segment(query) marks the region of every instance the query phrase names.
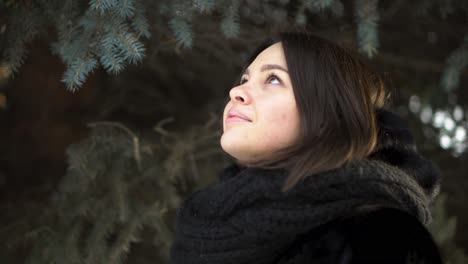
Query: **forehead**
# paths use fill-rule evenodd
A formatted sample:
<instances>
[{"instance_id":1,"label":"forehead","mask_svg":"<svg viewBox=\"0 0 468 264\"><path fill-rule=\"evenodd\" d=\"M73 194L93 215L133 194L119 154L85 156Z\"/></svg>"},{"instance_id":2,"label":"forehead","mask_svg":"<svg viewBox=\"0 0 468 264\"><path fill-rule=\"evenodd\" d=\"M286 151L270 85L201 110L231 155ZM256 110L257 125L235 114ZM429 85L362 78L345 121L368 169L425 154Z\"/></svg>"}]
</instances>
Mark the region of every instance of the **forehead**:
<instances>
[{"instance_id":1,"label":"forehead","mask_svg":"<svg viewBox=\"0 0 468 264\"><path fill-rule=\"evenodd\" d=\"M272 45L265 49L260 53L259 53L255 59L244 72L247 74L249 73L249 69L252 70L256 70L254 69L260 70L260 67L265 64L274 64L282 66L283 68L287 68L286 62L281 42L279 42Z\"/></svg>"},{"instance_id":2,"label":"forehead","mask_svg":"<svg viewBox=\"0 0 468 264\"><path fill-rule=\"evenodd\" d=\"M281 41L270 46L262 51L256 58L252 63L252 64L259 61L267 61L276 60L275 62L279 62L277 60L281 60L280 61L284 60L284 56Z\"/></svg>"}]
</instances>

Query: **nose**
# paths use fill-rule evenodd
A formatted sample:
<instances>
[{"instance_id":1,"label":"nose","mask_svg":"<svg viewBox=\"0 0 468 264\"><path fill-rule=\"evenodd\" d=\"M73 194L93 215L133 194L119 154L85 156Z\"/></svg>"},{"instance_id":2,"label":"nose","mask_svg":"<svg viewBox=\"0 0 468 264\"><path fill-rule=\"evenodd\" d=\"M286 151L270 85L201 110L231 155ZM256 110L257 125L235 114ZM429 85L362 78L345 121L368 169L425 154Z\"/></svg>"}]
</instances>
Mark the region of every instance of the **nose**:
<instances>
[{"instance_id":1,"label":"nose","mask_svg":"<svg viewBox=\"0 0 468 264\"><path fill-rule=\"evenodd\" d=\"M240 86L233 87L230 91L229 93L231 100L237 103L244 104L249 104L251 99L249 94L245 91L245 89L244 85L238 85Z\"/></svg>"}]
</instances>

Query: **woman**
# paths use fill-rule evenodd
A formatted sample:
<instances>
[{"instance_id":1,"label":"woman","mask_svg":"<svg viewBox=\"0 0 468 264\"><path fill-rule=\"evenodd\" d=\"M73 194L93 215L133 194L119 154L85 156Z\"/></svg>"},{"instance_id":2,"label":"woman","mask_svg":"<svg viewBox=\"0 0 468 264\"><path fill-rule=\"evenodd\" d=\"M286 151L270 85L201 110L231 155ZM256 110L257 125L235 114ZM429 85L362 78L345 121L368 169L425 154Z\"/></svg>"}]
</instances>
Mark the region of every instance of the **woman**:
<instances>
[{"instance_id":1,"label":"woman","mask_svg":"<svg viewBox=\"0 0 468 264\"><path fill-rule=\"evenodd\" d=\"M409 130L398 116L382 108L388 96L379 77L346 50L326 40L307 33L291 32L279 34L260 45L247 62L238 84L230 90L223 116L223 132L220 142L224 151L234 158L235 163L222 171L218 182L189 196L177 213L175 240L171 248L171 263L354 263L442 263L437 247L426 227L431 217L429 206L439 190L440 174L434 165L418 153Z\"/></svg>"}]
</instances>

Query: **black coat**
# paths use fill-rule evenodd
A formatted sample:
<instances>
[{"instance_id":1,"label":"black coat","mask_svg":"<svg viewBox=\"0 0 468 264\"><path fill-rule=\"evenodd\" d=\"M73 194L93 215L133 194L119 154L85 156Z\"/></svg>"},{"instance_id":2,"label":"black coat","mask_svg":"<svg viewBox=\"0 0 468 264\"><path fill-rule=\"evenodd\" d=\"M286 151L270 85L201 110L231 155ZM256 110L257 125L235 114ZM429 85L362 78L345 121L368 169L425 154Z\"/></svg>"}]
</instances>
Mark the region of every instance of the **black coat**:
<instances>
[{"instance_id":1,"label":"black coat","mask_svg":"<svg viewBox=\"0 0 468 264\"><path fill-rule=\"evenodd\" d=\"M274 263L281 264L319 264L323 263L332 264L359 264L363 263L396 264L438 264L442 262L438 248L429 232L415 217L403 211L396 209L386 208L352 214L350 217L333 221L313 229L308 232L297 237L287 250L281 254Z\"/></svg>"},{"instance_id":2,"label":"black coat","mask_svg":"<svg viewBox=\"0 0 468 264\"><path fill-rule=\"evenodd\" d=\"M430 204L437 195L440 185L440 172L432 162L418 153L410 132L399 117L387 111L378 110L377 115L379 127L378 143L373 153L366 159L353 161L337 169L314 174L305 178L286 193L279 192L287 174L283 169L272 170L231 165L220 174L219 181L190 195L178 211L175 236L170 255L170 264L239 264L244 263L283 264L302 263L312 264L323 263L338 264L377 263L408 264L435 264L442 263L439 251L425 225L431 221Z\"/></svg>"}]
</instances>

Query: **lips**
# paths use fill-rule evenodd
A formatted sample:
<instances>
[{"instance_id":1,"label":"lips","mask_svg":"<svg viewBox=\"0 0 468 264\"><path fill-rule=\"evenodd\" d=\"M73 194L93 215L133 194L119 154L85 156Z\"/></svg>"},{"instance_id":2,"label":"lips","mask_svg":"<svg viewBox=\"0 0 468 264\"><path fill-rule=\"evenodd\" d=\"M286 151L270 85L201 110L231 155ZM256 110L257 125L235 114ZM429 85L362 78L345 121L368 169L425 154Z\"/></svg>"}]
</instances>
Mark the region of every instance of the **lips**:
<instances>
[{"instance_id":1,"label":"lips","mask_svg":"<svg viewBox=\"0 0 468 264\"><path fill-rule=\"evenodd\" d=\"M230 109L227 116L227 119L229 119L233 121L237 120L238 121L242 121L242 120L246 121L251 122L251 119L246 115L241 112L234 109Z\"/></svg>"}]
</instances>

